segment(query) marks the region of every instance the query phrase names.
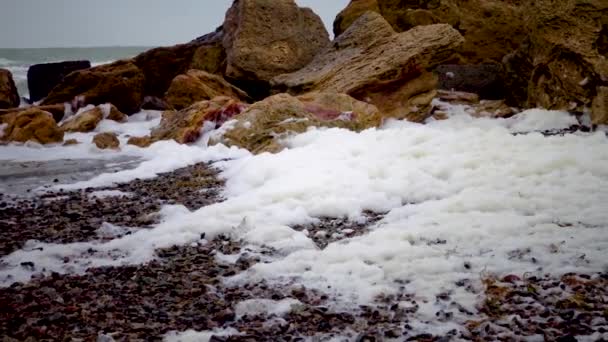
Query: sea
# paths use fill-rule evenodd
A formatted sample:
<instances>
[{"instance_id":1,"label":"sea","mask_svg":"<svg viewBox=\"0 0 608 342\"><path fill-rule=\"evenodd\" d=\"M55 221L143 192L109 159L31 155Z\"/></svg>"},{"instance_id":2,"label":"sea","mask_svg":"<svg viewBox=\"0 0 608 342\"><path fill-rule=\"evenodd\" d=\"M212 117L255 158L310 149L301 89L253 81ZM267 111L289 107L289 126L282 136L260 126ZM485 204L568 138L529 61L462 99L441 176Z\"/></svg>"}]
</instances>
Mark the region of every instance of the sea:
<instances>
[{"instance_id":1,"label":"sea","mask_svg":"<svg viewBox=\"0 0 608 342\"><path fill-rule=\"evenodd\" d=\"M8 69L12 74L21 97L29 98L29 93L27 85L27 75L28 69L31 65L43 63L78 60L89 60L93 66L109 63L121 59L132 57L146 50L150 49L150 47L81 47L79 48L36 48L12 49L0 48L0 68Z\"/></svg>"}]
</instances>

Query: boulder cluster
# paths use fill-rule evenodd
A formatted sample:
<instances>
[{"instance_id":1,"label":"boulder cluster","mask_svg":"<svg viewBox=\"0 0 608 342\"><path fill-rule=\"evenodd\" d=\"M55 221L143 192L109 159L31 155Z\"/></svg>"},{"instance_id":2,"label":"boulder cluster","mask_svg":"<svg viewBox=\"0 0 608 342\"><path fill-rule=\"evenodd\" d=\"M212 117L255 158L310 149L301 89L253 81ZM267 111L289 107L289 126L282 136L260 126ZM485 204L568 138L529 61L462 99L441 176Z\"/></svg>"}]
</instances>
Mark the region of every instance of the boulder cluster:
<instances>
[{"instance_id":1,"label":"boulder cluster","mask_svg":"<svg viewBox=\"0 0 608 342\"><path fill-rule=\"evenodd\" d=\"M508 109L537 107L590 114L593 125L608 124L608 2L600 0L527 1L513 0L434 1L354 0L338 15L334 23L334 38L332 42L319 16L309 9L299 7L294 0L235 0L226 14L224 23L215 31L184 44L148 50L133 58L91 68L84 62L69 62L32 66L29 85L39 105L26 109L7 109L19 106L19 97L9 72L0 69L0 141L36 141L40 143L62 142L63 132L92 131L102 119L125 120L125 115L112 116L99 107L111 103L113 112L129 115L144 109L164 110L162 122L148 137L133 137L129 143L144 147L158 140L173 139L183 144L199 140L204 122L213 121L217 127L229 120L236 120L216 142L243 147L255 152L273 152L282 149L277 137L289 132L301 132L312 126L341 127L357 130L376 127L389 118L423 122L432 115L441 116L430 102L435 98L500 101L490 104L511 114L516 111ZM64 112L80 112L79 116L64 120ZM442 90L467 92L472 94L447 93ZM80 113L84 106L98 108Z\"/></svg>"}]
</instances>

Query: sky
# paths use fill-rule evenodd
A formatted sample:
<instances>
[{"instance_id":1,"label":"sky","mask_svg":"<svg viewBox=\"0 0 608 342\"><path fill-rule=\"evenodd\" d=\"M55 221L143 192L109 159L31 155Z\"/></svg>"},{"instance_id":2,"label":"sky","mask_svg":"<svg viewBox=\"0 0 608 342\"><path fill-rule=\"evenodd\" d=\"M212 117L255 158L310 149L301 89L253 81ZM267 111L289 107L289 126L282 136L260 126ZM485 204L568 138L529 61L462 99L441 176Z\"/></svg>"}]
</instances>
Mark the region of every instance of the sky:
<instances>
[{"instance_id":1,"label":"sky","mask_svg":"<svg viewBox=\"0 0 608 342\"><path fill-rule=\"evenodd\" d=\"M0 15L0 48L54 47L97 46L153 46L168 45L185 42L212 31L223 22L224 15L233 0L2 0ZM346 0L295 0L299 5L311 8L322 17L331 36L331 27L336 14L350 1Z\"/></svg>"}]
</instances>

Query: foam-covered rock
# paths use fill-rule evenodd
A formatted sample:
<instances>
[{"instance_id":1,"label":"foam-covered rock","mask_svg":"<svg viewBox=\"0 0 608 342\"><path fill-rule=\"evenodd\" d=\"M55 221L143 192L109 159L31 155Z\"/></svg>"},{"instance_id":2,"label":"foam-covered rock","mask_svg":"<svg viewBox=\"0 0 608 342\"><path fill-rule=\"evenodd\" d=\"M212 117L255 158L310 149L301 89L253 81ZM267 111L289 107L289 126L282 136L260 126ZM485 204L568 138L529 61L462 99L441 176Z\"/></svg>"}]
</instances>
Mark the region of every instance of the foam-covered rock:
<instances>
[{"instance_id":1,"label":"foam-covered rock","mask_svg":"<svg viewBox=\"0 0 608 342\"><path fill-rule=\"evenodd\" d=\"M225 122L241 112L245 109L246 105L232 98L224 96L220 96L210 100L201 101L179 111L167 111L163 112L162 119L159 126L152 130L150 140L141 139L132 141L134 145L143 146L155 141L172 139L183 144L192 143L198 140L201 136L203 126L206 121L213 122L214 127L218 127Z\"/></svg>"},{"instance_id":2,"label":"foam-covered rock","mask_svg":"<svg viewBox=\"0 0 608 342\"><path fill-rule=\"evenodd\" d=\"M0 109L5 109L9 108L18 107L20 103L20 100L16 86L10 71L5 69L0 69Z\"/></svg>"},{"instance_id":3,"label":"foam-covered rock","mask_svg":"<svg viewBox=\"0 0 608 342\"><path fill-rule=\"evenodd\" d=\"M65 121L61 123L60 128L66 132L92 132L103 119L113 120L119 122L123 122L127 120L126 115L118 110L116 107L110 104L105 104L85 110L69 118Z\"/></svg>"},{"instance_id":4,"label":"foam-covered rock","mask_svg":"<svg viewBox=\"0 0 608 342\"><path fill-rule=\"evenodd\" d=\"M3 126L2 132L0 140L10 142L21 142L34 141L42 144L55 143L63 142L64 133L57 125L51 114L36 108L32 108L27 110L1 115L0 116L0 126Z\"/></svg>"},{"instance_id":5,"label":"foam-covered rock","mask_svg":"<svg viewBox=\"0 0 608 342\"><path fill-rule=\"evenodd\" d=\"M290 133L302 133L310 127L339 127L359 131L367 128L380 126L382 118L378 110L375 106L357 100L345 94L329 93L311 93L299 97L283 94L274 95L252 105L243 113L235 117L236 121L221 137L210 143L221 143L231 146L236 146L247 149L254 153L269 152L278 152L283 148L280 139Z\"/></svg>"},{"instance_id":6,"label":"foam-covered rock","mask_svg":"<svg viewBox=\"0 0 608 342\"><path fill-rule=\"evenodd\" d=\"M272 81L275 93L288 92L292 94L299 94L311 91L320 92L346 93L357 99L375 104L385 116L422 122L430 113L430 102L436 93L437 79L429 70L444 61L463 43L463 37L449 25L443 24L420 26L404 33L396 33L382 16L373 12L366 12L325 50L316 56L308 66L296 72L275 77Z\"/></svg>"},{"instance_id":7,"label":"foam-covered rock","mask_svg":"<svg viewBox=\"0 0 608 342\"><path fill-rule=\"evenodd\" d=\"M130 115L139 111L143 100L145 77L142 71L132 61L124 60L85 70L81 70L73 72L64 78L50 93L42 102L43 105L69 102L74 103L77 107L91 104L96 105L107 103L112 103L122 112Z\"/></svg>"},{"instance_id":8,"label":"foam-covered rock","mask_svg":"<svg viewBox=\"0 0 608 342\"><path fill-rule=\"evenodd\" d=\"M243 101L249 101L249 96L243 91L227 82L223 77L200 70L190 70L185 74L179 75L174 78L165 96L166 102L172 107L179 110L189 106L196 102L213 99L218 96L226 96Z\"/></svg>"}]
</instances>

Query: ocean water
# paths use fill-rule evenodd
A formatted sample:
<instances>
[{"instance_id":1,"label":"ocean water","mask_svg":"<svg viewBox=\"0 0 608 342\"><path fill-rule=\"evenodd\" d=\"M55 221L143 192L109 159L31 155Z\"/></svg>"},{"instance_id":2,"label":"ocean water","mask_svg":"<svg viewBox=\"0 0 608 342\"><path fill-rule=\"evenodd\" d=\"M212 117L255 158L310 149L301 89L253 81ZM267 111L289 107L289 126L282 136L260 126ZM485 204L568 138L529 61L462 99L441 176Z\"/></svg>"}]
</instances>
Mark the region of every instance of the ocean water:
<instances>
[{"instance_id":1,"label":"ocean water","mask_svg":"<svg viewBox=\"0 0 608 342\"><path fill-rule=\"evenodd\" d=\"M29 67L34 64L74 60L89 60L93 66L108 63L119 59L130 58L150 48L148 47L90 47L85 48L42 48L10 49L0 48L0 68L4 68L11 71L21 97L29 97L29 93L27 85L27 72Z\"/></svg>"}]
</instances>

